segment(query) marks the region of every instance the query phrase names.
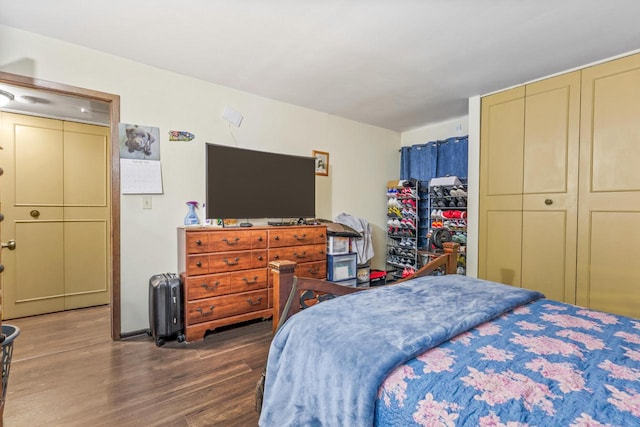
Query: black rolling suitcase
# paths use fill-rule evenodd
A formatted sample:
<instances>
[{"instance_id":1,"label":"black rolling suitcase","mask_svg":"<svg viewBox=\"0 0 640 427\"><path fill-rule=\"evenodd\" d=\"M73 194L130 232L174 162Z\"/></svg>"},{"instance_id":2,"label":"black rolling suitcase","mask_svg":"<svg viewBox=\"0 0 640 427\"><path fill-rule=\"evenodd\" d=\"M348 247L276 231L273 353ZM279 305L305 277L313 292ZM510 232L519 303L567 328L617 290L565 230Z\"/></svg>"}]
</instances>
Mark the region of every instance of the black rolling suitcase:
<instances>
[{"instance_id":1,"label":"black rolling suitcase","mask_svg":"<svg viewBox=\"0 0 640 427\"><path fill-rule=\"evenodd\" d=\"M152 276L149 281L149 320L150 326L149 335L153 337L157 346L162 346L166 340L176 338L179 343L185 341L183 322L183 306L182 287L180 278L176 274L170 273L166 274L157 274Z\"/></svg>"}]
</instances>

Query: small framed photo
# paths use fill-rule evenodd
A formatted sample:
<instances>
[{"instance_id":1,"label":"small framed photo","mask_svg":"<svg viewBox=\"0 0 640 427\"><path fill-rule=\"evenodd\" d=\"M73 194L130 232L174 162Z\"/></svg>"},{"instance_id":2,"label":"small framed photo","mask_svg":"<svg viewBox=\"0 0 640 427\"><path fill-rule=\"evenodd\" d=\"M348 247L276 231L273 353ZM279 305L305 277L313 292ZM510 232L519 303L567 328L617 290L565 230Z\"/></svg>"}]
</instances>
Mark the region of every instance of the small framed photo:
<instances>
[{"instance_id":1,"label":"small framed photo","mask_svg":"<svg viewBox=\"0 0 640 427\"><path fill-rule=\"evenodd\" d=\"M312 155L315 159L315 174L322 176L329 176L329 153L315 150L313 150Z\"/></svg>"}]
</instances>

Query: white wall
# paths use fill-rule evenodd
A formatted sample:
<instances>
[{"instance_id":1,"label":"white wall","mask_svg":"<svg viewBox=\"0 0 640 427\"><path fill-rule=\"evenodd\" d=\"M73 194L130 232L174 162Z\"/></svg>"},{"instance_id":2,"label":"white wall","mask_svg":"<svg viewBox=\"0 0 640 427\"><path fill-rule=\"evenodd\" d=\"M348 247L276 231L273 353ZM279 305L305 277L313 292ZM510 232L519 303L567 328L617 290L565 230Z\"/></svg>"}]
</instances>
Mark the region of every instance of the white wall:
<instances>
[{"instance_id":1,"label":"white wall","mask_svg":"<svg viewBox=\"0 0 640 427\"><path fill-rule=\"evenodd\" d=\"M164 194L152 196L152 210L142 210L142 195L121 195L121 278L122 332L141 330L148 326L147 286L149 277L158 272L177 271L176 227L182 224L188 200L204 201L204 142L235 145L231 131L240 147L300 155L310 155L313 149L330 152L329 177L317 177L317 216L330 219L343 212L367 219L373 225L376 256L371 264L375 268L384 268L386 219L385 194L386 181L399 177L399 161L400 133L359 123L172 73L114 56L0 25L0 70L69 85L121 95L121 122L160 127L162 169ZM245 115L241 127L230 129L221 114L225 106L230 106ZM197 139L190 142L168 142L167 135L168 130L182 130L194 133Z\"/></svg>"},{"instance_id":2,"label":"white wall","mask_svg":"<svg viewBox=\"0 0 640 427\"><path fill-rule=\"evenodd\" d=\"M424 144L431 141L448 139L447 138L451 137L468 135L468 117L466 116L461 117L433 124L408 131L403 132L401 135L401 146L410 146L416 144Z\"/></svg>"}]
</instances>

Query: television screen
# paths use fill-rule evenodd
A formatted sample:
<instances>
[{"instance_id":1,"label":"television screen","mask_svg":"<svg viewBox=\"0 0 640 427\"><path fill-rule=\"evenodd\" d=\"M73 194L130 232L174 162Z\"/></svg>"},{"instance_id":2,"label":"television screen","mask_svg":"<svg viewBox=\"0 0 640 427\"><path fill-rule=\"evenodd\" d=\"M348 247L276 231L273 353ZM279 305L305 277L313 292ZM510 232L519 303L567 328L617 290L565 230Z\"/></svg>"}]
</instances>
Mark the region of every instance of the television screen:
<instances>
[{"instance_id":1,"label":"television screen","mask_svg":"<svg viewBox=\"0 0 640 427\"><path fill-rule=\"evenodd\" d=\"M298 156L265 152L206 143L206 216L210 219L293 218L315 218L315 159L311 157Z\"/></svg>"}]
</instances>

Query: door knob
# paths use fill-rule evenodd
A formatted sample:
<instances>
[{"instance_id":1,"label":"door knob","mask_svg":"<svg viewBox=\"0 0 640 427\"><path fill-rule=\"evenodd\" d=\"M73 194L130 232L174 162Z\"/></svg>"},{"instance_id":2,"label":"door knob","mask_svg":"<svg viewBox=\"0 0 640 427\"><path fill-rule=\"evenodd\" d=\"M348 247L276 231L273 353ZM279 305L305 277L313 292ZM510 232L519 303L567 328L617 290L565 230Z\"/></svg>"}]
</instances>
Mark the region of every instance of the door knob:
<instances>
[{"instance_id":1,"label":"door knob","mask_svg":"<svg viewBox=\"0 0 640 427\"><path fill-rule=\"evenodd\" d=\"M0 243L0 248L7 248L10 250L15 250L16 246L16 242L13 238L6 243Z\"/></svg>"}]
</instances>

